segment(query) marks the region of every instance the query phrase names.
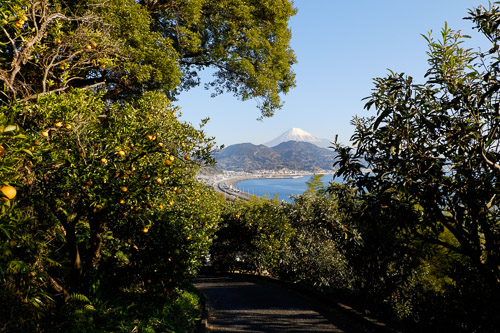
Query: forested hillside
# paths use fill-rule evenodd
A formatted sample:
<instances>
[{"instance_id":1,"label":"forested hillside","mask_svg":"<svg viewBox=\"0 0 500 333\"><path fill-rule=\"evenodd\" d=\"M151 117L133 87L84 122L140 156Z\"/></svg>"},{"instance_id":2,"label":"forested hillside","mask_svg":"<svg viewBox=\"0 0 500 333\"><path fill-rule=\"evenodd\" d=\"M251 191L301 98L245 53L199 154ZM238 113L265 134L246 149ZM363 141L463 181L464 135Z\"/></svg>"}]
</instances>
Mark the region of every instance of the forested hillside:
<instances>
[{"instance_id":1,"label":"forested hillside","mask_svg":"<svg viewBox=\"0 0 500 333\"><path fill-rule=\"evenodd\" d=\"M251 172L261 170L273 170L277 171L286 170L294 170L311 172L311 173L329 170L333 171L332 167L336 154L331 149L321 148L313 144L305 142L289 141L270 148L263 145L254 145L250 143L238 144L229 146L214 155L217 165L224 170L241 171Z\"/></svg>"}]
</instances>

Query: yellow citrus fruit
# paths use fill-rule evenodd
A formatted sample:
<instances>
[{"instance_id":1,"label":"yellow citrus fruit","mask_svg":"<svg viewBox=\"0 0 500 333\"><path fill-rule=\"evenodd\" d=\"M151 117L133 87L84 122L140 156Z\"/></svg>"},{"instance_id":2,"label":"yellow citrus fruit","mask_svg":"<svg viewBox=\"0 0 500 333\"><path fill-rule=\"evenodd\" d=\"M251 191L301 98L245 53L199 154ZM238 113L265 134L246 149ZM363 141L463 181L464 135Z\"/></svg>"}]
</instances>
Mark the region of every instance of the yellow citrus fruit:
<instances>
[{"instance_id":1,"label":"yellow citrus fruit","mask_svg":"<svg viewBox=\"0 0 500 333\"><path fill-rule=\"evenodd\" d=\"M160 184L162 183L162 179L160 178L158 178L156 179L157 183L161 183Z\"/></svg>"},{"instance_id":2,"label":"yellow citrus fruit","mask_svg":"<svg viewBox=\"0 0 500 333\"><path fill-rule=\"evenodd\" d=\"M165 161L165 163L167 166L171 166L172 165L172 161L168 159L168 160Z\"/></svg>"},{"instance_id":3,"label":"yellow citrus fruit","mask_svg":"<svg viewBox=\"0 0 500 333\"><path fill-rule=\"evenodd\" d=\"M172 206L174 205L174 202L173 201L169 201L169 205Z\"/></svg>"},{"instance_id":4,"label":"yellow citrus fruit","mask_svg":"<svg viewBox=\"0 0 500 333\"><path fill-rule=\"evenodd\" d=\"M63 126L63 123L61 122L56 122L55 125L55 127L59 128Z\"/></svg>"},{"instance_id":5,"label":"yellow citrus fruit","mask_svg":"<svg viewBox=\"0 0 500 333\"><path fill-rule=\"evenodd\" d=\"M127 154L125 152L121 150L121 151L118 152L118 155L122 157L123 157Z\"/></svg>"},{"instance_id":6,"label":"yellow citrus fruit","mask_svg":"<svg viewBox=\"0 0 500 333\"><path fill-rule=\"evenodd\" d=\"M127 187L123 186L122 188L121 186L121 191L123 192L127 192L128 188L127 190Z\"/></svg>"},{"instance_id":7,"label":"yellow citrus fruit","mask_svg":"<svg viewBox=\"0 0 500 333\"><path fill-rule=\"evenodd\" d=\"M184 157L185 160L190 160L190 157L187 153Z\"/></svg>"},{"instance_id":8,"label":"yellow citrus fruit","mask_svg":"<svg viewBox=\"0 0 500 333\"><path fill-rule=\"evenodd\" d=\"M93 47L96 47L97 45L97 43L93 41L93 43L92 41L90 45Z\"/></svg>"},{"instance_id":9,"label":"yellow citrus fruit","mask_svg":"<svg viewBox=\"0 0 500 333\"><path fill-rule=\"evenodd\" d=\"M2 156L5 152L5 151L4 147L0 145L0 156Z\"/></svg>"},{"instance_id":10,"label":"yellow citrus fruit","mask_svg":"<svg viewBox=\"0 0 500 333\"><path fill-rule=\"evenodd\" d=\"M89 50L93 49L91 48L93 47L89 44L90 45L86 45L86 49Z\"/></svg>"},{"instance_id":11,"label":"yellow citrus fruit","mask_svg":"<svg viewBox=\"0 0 500 333\"><path fill-rule=\"evenodd\" d=\"M42 135L45 137L48 137L49 136L49 132L47 131L42 131Z\"/></svg>"},{"instance_id":12,"label":"yellow citrus fruit","mask_svg":"<svg viewBox=\"0 0 500 333\"><path fill-rule=\"evenodd\" d=\"M172 154L169 158L169 160L173 162L175 158Z\"/></svg>"},{"instance_id":13,"label":"yellow citrus fruit","mask_svg":"<svg viewBox=\"0 0 500 333\"><path fill-rule=\"evenodd\" d=\"M121 199L123 200L120 200L120 204L125 204L125 200Z\"/></svg>"},{"instance_id":14,"label":"yellow citrus fruit","mask_svg":"<svg viewBox=\"0 0 500 333\"><path fill-rule=\"evenodd\" d=\"M145 227L143 230L144 233L147 233L148 232L148 228Z\"/></svg>"},{"instance_id":15,"label":"yellow citrus fruit","mask_svg":"<svg viewBox=\"0 0 500 333\"><path fill-rule=\"evenodd\" d=\"M107 159L106 158L102 158L101 161L103 164L107 164Z\"/></svg>"},{"instance_id":16,"label":"yellow citrus fruit","mask_svg":"<svg viewBox=\"0 0 500 333\"><path fill-rule=\"evenodd\" d=\"M61 44L61 39L57 38L55 40L56 45L57 44Z\"/></svg>"},{"instance_id":17,"label":"yellow citrus fruit","mask_svg":"<svg viewBox=\"0 0 500 333\"><path fill-rule=\"evenodd\" d=\"M160 141L157 145L161 147L163 146L163 143L161 142Z\"/></svg>"},{"instance_id":18,"label":"yellow citrus fruit","mask_svg":"<svg viewBox=\"0 0 500 333\"><path fill-rule=\"evenodd\" d=\"M2 199L6 200L10 200L14 198L16 196L17 192L15 188L9 185L7 185L2 187L1 186L0 191L6 197L2 197Z\"/></svg>"},{"instance_id":19,"label":"yellow citrus fruit","mask_svg":"<svg viewBox=\"0 0 500 333\"><path fill-rule=\"evenodd\" d=\"M73 127L69 124L68 124L64 126L66 127L65 128L69 130L70 129Z\"/></svg>"}]
</instances>

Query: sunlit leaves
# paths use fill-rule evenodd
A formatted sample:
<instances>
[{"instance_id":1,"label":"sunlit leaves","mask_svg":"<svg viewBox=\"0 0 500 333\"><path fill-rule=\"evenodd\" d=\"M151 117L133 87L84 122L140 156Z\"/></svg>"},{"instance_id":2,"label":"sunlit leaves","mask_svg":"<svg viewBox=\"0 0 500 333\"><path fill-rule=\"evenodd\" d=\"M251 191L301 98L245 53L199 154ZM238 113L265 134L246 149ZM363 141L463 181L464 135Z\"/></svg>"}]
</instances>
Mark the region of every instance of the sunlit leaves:
<instances>
[{"instance_id":1,"label":"sunlit leaves","mask_svg":"<svg viewBox=\"0 0 500 333\"><path fill-rule=\"evenodd\" d=\"M481 273L494 289L498 289L498 247L499 231L498 220L497 201L500 156L498 150L500 146L498 106L498 94L500 87L498 75L497 33L491 29L499 24L492 21L498 14L498 7L493 5L488 8L481 7L470 11L471 19L493 44L490 52L483 53L464 48L462 42L467 37L446 27L442 28L440 39L436 41L431 34L424 36L429 45L427 80L424 84L415 84L412 79L404 74L390 72L386 78L375 78L372 94L367 98L366 109L375 109L377 117L358 119L354 122L356 128L353 137L355 149L338 146L340 157L336 163L340 166L339 173L354 181L361 193L376 197L378 201L393 200L407 203L414 207L420 218L417 229L412 232L428 242L438 244L467 258ZM365 161L366 171L354 165L359 160ZM452 236L445 239L440 238L445 231ZM489 234L489 239L483 238L482 233Z\"/></svg>"}]
</instances>

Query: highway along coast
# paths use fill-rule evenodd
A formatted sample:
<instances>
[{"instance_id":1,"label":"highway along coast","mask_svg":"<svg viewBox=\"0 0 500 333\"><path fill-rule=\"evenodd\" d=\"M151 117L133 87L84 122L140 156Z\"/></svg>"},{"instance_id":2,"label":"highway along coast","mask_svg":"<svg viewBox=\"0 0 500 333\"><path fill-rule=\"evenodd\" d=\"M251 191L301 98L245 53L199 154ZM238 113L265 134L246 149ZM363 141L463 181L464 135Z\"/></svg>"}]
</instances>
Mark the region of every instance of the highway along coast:
<instances>
[{"instance_id":1,"label":"highway along coast","mask_svg":"<svg viewBox=\"0 0 500 333\"><path fill-rule=\"evenodd\" d=\"M197 176L199 180L211 186L213 186L216 191L223 194L227 200L233 201L237 198L245 200L249 200L253 195L249 190L247 191L237 188L236 184L243 181L255 179L294 179L312 175L311 172L284 170L286 171L273 171L264 170L260 171L254 172L230 171L224 171L220 173L207 175L208 174L201 174ZM332 170L325 170L323 172L319 172L316 174L331 174ZM297 195L301 193L293 193Z\"/></svg>"}]
</instances>

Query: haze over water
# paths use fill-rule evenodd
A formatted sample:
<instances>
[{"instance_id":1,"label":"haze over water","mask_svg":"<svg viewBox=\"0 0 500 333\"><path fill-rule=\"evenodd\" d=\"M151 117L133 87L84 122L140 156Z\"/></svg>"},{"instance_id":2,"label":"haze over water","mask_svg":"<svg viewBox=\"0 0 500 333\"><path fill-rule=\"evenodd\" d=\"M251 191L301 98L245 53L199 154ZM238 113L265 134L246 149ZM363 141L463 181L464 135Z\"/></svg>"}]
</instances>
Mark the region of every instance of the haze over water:
<instances>
[{"instance_id":1,"label":"haze over water","mask_svg":"<svg viewBox=\"0 0 500 333\"><path fill-rule=\"evenodd\" d=\"M287 202L291 202L290 195L299 195L308 189L306 182L310 179L312 175L308 175L297 178L283 178L261 179L251 179L240 182L236 184L236 188L242 191L262 197L266 196L272 198L277 194L278 196L278 200L284 200ZM326 188L333 179L333 175L328 174L321 177ZM336 181L340 181L337 177Z\"/></svg>"}]
</instances>

